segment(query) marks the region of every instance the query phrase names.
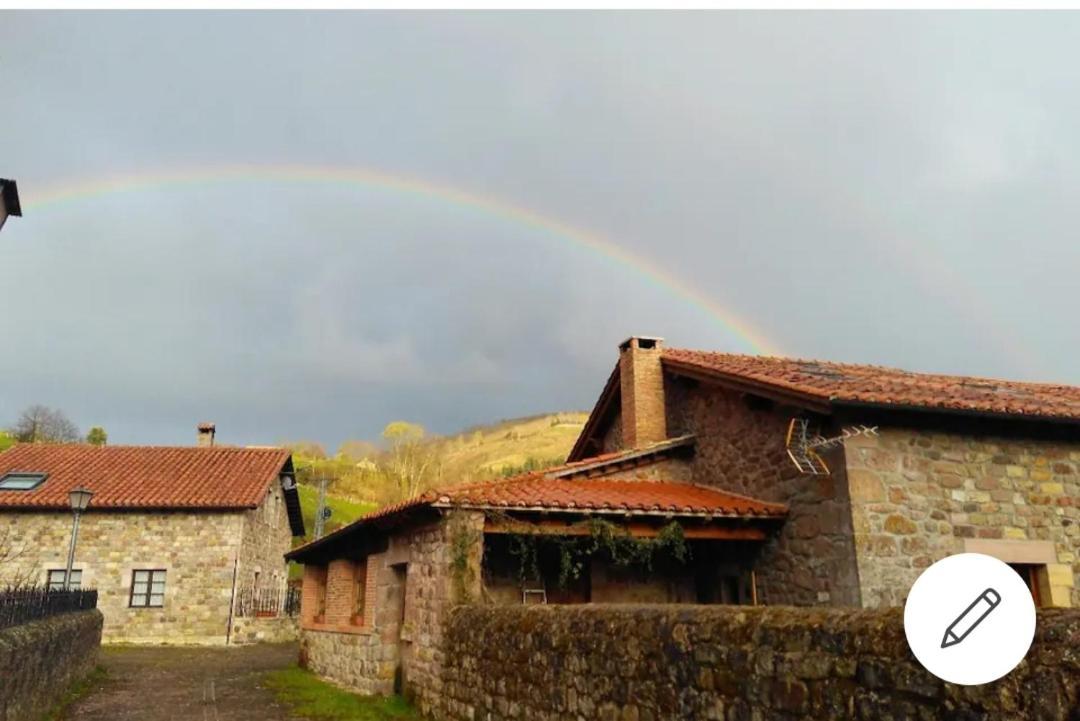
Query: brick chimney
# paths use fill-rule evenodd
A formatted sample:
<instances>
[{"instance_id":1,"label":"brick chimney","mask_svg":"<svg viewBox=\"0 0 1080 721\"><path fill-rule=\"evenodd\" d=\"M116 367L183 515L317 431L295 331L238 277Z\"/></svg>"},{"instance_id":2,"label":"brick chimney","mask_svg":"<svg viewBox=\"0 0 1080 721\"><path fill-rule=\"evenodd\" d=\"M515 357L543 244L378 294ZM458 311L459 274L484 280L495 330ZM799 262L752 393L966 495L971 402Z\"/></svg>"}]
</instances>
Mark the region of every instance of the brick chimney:
<instances>
[{"instance_id":1,"label":"brick chimney","mask_svg":"<svg viewBox=\"0 0 1080 721\"><path fill-rule=\"evenodd\" d=\"M664 383L661 359L662 338L645 336L634 336L620 344L621 419L624 450L666 440L667 436Z\"/></svg>"},{"instance_id":2,"label":"brick chimney","mask_svg":"<svg viewBox=\"0 0 1080 721\"><path fill-rule=\"evenodd\" d=\"M214 444L214 440L216 432L216 427L215 423L209 422L204 422L197 425L197 447L212 447Z\"/></svg>"}]
</instances>

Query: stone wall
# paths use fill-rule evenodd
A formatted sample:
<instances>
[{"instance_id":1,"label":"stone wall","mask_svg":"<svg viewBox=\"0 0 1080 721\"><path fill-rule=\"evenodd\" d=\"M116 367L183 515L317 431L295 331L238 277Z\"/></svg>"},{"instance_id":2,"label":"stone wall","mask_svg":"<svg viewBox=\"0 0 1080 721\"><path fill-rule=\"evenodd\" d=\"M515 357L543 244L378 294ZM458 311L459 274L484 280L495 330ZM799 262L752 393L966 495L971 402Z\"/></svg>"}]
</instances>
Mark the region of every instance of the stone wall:
<instances>
[{"instance_id":1,"label":"stone wall","mask_svg":"<svg viewBox=\"0 0 1080 721\"><path fill-rule=\"evenodd\" d=\"M226 642L234 570L243 519L241 513L141 513L89 512L82 517L74 567L82 570L82 585L99 589L98 608L104 616L104 642L179 643L210 644ZM72 522L70 513L32 513L2 512L0 523L10 527L24 554L18 559L34 583L45 583L47 569L65 569ZM165 599L162 608L131 608L130 599L133 570L166 570Z\"/></svg>"},{"instance_id":2,"label":"stone wall","mask_svg":"<svg viewBox=\"0 0 1080 721\"><path fill-rule=\"evenodd\" d=\"M1035 641L1025 661L1002 681L966 688L943 683L922 669L910 654L902 630L902 610L851 610L814 608L614 606L565 607L460 606L450 612L446 631L444 683L430 710L433 719L452 721L599 719L603 721L662 721L668 719L804 721L831 719L953 721L1075 721L1080 702L1080 611L1041 611Z\"/></svg>"},{"instance_id":3,"label":"stone wall","mask_svg":"<svg viewBox=\"0 0 1080 721\"><path fill-rule=\"evenodd\" d=\"M925 567L945 556L966 551L982 551L1006 561L1037 563L1043 604L1080 607L1080 444L999 437L976 437L922 430L885 428L878 437L857 437L845 443L862 599L864 606L902 605L908 589Z\"/></svg>"},{"instance_id":4,"label":"stone wall","mask_svg":"<svg viewBox=\"0 0 1080 721\"><path fill-rule=\"evenodd\" d=\"M269 587L277 570L281 589L287 579L283 555L289 548L291 538L284 501L269 505L276 517L270 517L265 504L246 512L87 512L81 520L74 567L82 571L81 585L99 589L99 609L104 615L104 642L223 644L227 639L235 569L237 589L254 584L256 569L260 571L260 587ZM0 584L14 579L44 585L48 571L65 569L72 524L71 513L2 511L0 522L17 544L18 558L6 565ZM165 600L162 608L130 608L133 570L166 570ZM280 498L281 490L275 482L272 489Z\"/></svg>"},{"instance_id":5,"label":"stone wall","mask_svg":"<svg viewBox=\"0 0 1080 721\"><path fill-rule=\"evenodd\" d=\"M299 626L297 617L281 616L277 617L234 617L232 630L229 642L233 645L242 645L260 643L282 643L296 641L299 637Z\"/></svg>"},{"instance_id":6,"label":"stone wall","mask_svg":"<svg viewBox=\"0 0 1080 721\"><path fill-rule=\"evenodd\" d=\"M86 676L96 665L101 639L103 617L99 611L93 610L56 615L49 618L0 630L0 721L36 721L52 708L66 689Z\"/></svg>"},{"instance_id":7,"label":"stone wall","mask_svg":"<svg viewBox=\"0 0 1080 721\"><path fill-rule=\"evenodd\" d=\"M281 590L285 588L288 578L287 565L282 556L290 550L292 537L283 493L279 482L272 482L261 505L254 509L244 512L237 578L237 587Z\"/></svg>"},{"instance_id":8,"label":"stone wall","mask_svg":"<svg viewBox=\"0 0 1080 721\"><path fill-rule=\"evenodd\" d=\"M690 462L691 481L766 500L788 504L790 514L776 538L767 542L755 567L760 602L767 604L852 606L859 605L859 586L852 535L851 514L842 451L825 456L833 473L827 476L809 476L798 473L786 453L785 441L789 420L802 411L777 406L763 399L753 405L735 391L668 376L667 386L669 433L674 436L690 433L696 434L695 454Z\"/></svg>"},{"instance_id":9,"label":"stone wall","mask_svg":"<svg viewBox=\"0 0 1080 721\"><path fill-rule=\"evenodd\" d=\"M385 551L366 556L371 604L364 614L374 620L370 624L353 628L316 623L309 615L309 598L315 598L321 573L318 567L305 566L304 600L302 604L301 664L343 687L366 693L388 694L399 688L414 699L422 710L432 706L441 692L443 655L442 637L445 614L452 602L479 598L482 514L458 512L439 521L394 535Z\"/></svg>"}]
</instances>

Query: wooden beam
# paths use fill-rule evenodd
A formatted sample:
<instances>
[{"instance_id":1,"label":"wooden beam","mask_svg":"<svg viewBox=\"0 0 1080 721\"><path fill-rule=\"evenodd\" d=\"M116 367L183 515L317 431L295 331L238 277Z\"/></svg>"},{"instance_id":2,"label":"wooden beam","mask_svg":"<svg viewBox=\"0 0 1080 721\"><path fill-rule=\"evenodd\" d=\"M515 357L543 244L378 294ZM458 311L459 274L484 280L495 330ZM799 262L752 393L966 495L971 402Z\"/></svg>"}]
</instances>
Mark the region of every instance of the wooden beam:
<instances>
[{"instance_id":1,"label":"wooden beam","mask_svg":"<svg viewBox=\"0 0 1080 721\"><path fill-rule=\"evenodd\" d=\"M569 525L562 521L543 519L536 522L523 522L495 520L487 519L484 532L488 534L532 534L578 536L588 535L590 531L588 524L584 522L576 522ZM766 530L756 526L706 525L683 526L684 538L694 540L765 540L768 536ZM632 522L619 525L627 530L632 537L641 538L654 538L663 527L639 522Z\"/></svg>"}]
</instances>

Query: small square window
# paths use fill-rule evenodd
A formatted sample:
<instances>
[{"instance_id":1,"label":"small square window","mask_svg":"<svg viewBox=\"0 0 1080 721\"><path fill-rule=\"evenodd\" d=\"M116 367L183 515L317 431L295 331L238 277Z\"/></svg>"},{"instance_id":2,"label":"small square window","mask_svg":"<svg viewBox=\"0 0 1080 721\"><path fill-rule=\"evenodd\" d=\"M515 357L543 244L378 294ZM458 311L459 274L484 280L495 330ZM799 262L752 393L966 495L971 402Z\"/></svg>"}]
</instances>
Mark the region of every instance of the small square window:
<instances>
[{"instance_id":1,"label":"small square window","mask_svg":"<svg viewBox=\"0 0 1080 721\"><path fill-rule=\"evenodd\" d=\"M63 590L64 586L64 580L66 571L62 569L56 570L48 570L47 585L49 590ZM79 590L81 587L81 569L73 569L71 573L71 579L70 590Z\"/></svg>"},{"instance_id":2,"label":"small square window","mask_svg":"<svg viewBox=\"0 0 1080 721\"><path fill-rule=\"evenodd\" d=\"M159 569L153 570L133 570L131 592L129 606L134 607L163 607L164 603L165 583L166 571Z\"/></svg>"},{"instance_id":3,"label":"small square window","mask_svg":"<svg viewBox=\"0 0 1080 721\"><path fill-rule=\"evenodd\" d=\"M48 475L44 473L34 473L14 472L5 474L0 480L0 490L32 490L42 483Z\"/></svg>"}]
</instances>

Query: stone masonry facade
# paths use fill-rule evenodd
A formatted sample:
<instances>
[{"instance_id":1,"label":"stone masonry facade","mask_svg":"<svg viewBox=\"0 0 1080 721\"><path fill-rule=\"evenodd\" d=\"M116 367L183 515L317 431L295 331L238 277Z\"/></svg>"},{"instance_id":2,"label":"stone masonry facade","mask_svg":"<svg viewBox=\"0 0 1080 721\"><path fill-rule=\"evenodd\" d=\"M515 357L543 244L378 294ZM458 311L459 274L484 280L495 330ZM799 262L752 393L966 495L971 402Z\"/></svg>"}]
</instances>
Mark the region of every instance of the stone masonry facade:
<instances>
[{"instance_id":1,"label":"stone masonry facade","mask_svg":"<svg viewBox=\"0 0 1080 721\"><path fill-rule=\"evenodd\" d=\"M234 572L238 591L246 580L254 581L254 567L265 573L278 568L284 585L285 564L282 556L290 546L290 533L283 502L274 509L280 516L274 523L263 506L244 512L87 512L81 519L74 568L82 571L81 585L99 589L98 609L104 614L104 642L199 644L225 644L229 630L230 605L234 597ZM0 521L19 556L0 571L0 583L14 579L44 584L49 570L65 569L72 524L70 512L0 512ZM132 576L135 570L166 571L163 607L131 607Z\"/></svg>"},{"instance_id":2,"label":"stone masonry facade","mask_svg":"<svg viewBox=\"0 0 1080 721\"><path fill-rule=\"evenodd\" d=\"M977 437L921 430L885 427L878 437L859 437L846 442L847 475L850 480L861 595L864 606L901 606L910 585L926 567L944 556L967 551L988 553L1008 562L1036 565L1040 597L1044 605L1080 607L1080 444L999 437Z\"/></svg>"},{"instance_id":3,"label":"stone masonry facade","mask_svg":"<svg viewBox=\"0 0 1080 721\"><path fill-rule=\"evenodd\" d=\"M880 436L859 436L823 455L831 473L817 476L799 474L786 454L785 441L789 419L806 414L803 409L751 396L714 384L665 373L662 382L667 435L695 434L695 450L680 478L789 506L789 517L777 535L764 544L754 565L759 602L769 604L879 607L902 605L908 588L923 569L946 555L967 551L987 553L1007 562L1031 565L1037 577L1040 602L1048 606L1080 605L1080 443L1021 437L992 437L965 431L962 419L951 422L949 432L911 428L881 420ZM620 449L626 398L621 409L602 433L604 453ZM637 423L657 406L650 401L637 410ZM827 434L840 430L822 417L820 431ZM638 352L632 362L660 363Z\"/></svg>"},{"instance_id":4,"label":"stone masonry facade","mask_svg":"<svg viewBox=\"0 0 1080 721\"><path fill-rule=\"evenodd\" d=\"M766 500L788 504L789 516L776 537L765 543L758 560L756 575L760 602L767 604L858 606L858 580L851 534L850 502L845 481L843 464L830 458L833 474L826 476L805 476L794 469L784 447L788 423L797 410L768 403L753 405L735 391L668 376L666 385L668 424L673 436L692 432L696 438L695 455L689 460L691 481Z\"/></svg>"},{"instance_id":5,"label":"stone masonry facade","mask_svg":"<svg viewBox=\"0 0 1080 721\"><path fill-rule=\"evenodd\" d=\"M445 615L454 602L478 598L483 514L455 512L440 520L392 535L386 549L357 560L336 559L325 566L305 565L301 618L301 665L342 686L363 693L389 694L399 689L410 695L422 710L433 707L441 691L445 658L441 647ZM363 568L363 612L357 615L358 571Z\"/></svg>"}]
</instances>

